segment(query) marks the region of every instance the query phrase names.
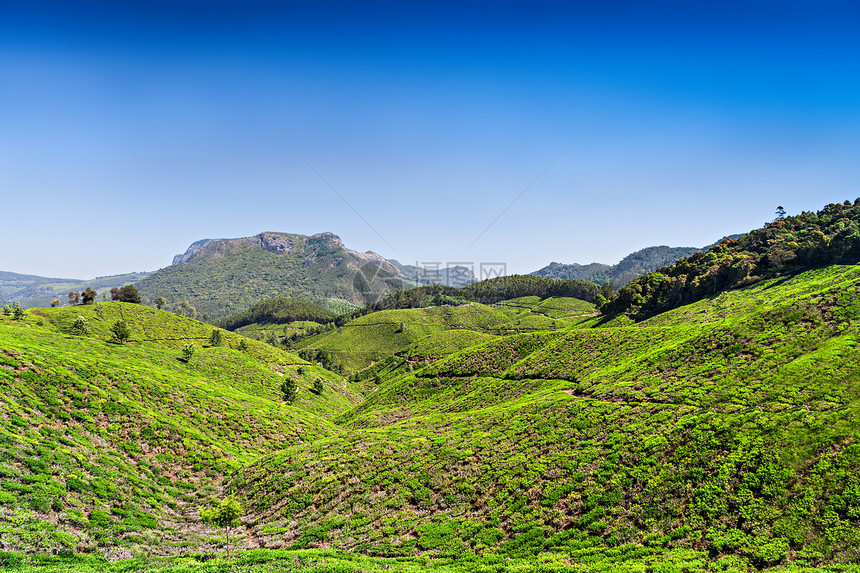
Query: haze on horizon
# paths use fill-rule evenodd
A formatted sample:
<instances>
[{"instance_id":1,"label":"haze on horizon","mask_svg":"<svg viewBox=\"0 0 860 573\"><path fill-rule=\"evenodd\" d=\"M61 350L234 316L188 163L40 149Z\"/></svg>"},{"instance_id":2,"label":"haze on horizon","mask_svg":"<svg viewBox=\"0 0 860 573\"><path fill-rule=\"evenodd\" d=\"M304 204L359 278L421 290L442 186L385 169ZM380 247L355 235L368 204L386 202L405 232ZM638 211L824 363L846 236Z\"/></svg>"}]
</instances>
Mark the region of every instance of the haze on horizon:
<instances>
[{"instance_id":1,"label":"haze on horizon","mask_svg":"<svg viewBox=\"0 0 860 573\"><path fill-rule=\"evenodd\" d=\"M197 239L248 236L264 231L338 234L349 249L373 252L408 263L427 261L505 261L510 272L531 272L553 261L614 263L627 253L649 245L698 246L762 225L780 204L791 214L860 196L860 36L860 6L849 1L723 3L655 2L473 2L465 5L434 2L152 2L137 6L103 2L11 2L0 6L0 69L4 70L0 102L0 184L4 217L0 232L4 271L79 278L158 269ZM306 159L311 169L267 124Z\"/></svg>"}]
</instances>

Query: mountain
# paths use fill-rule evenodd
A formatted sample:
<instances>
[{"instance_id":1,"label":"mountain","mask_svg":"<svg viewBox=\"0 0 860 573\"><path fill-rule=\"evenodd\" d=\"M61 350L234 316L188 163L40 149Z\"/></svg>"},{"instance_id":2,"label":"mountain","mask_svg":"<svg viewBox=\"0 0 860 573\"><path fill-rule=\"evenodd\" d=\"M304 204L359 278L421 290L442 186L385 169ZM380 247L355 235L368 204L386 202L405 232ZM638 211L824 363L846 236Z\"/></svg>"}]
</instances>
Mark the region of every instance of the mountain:
<instances>
[{"instance_id":1,"label":"mountain","mask_svg":"<svg viewBox=\"0 0 860 573\"><path fill-rule=\"evenodd\" d=\"M90 280L44 277L33 275L26 275L9 272L0 272L0 300L18 302L25 308L49 306L52 299L60 298L62 304L68 304L67 296L69 292L85 290L91 288L102 294L108 294L111 288L133 283L147 277L149 273L131 273L99 277Z\"/></svg>"},{"instance_id":2,"label":"mountain","mask_svg":"<svg viewBox=\"0 0 860 573\"><path fill-rule=\"evenodd\" d=\"M418 284L429 285L440 285L461 288L478 281L472 266L457 265L443 267L441 263L425 263L421 265L402 264L396 260L388 261L397 267L403 277Z\"/></svg>"},{"instance_id":3,"label":"mountain","mask_svg":"<svg viewBox=\"0 0 860 573\"><path fill-rule=\"evenodd\" d=\"M687 257L703 249L693 247L681 247L653 246L639 250L624 257L619 263L612 265L597 263L582 265L576 263L568 264L553 262L541 269L532 273L533 275L561 279L584 279L600 284L612 281L617 289L638 277L653 272L659 268L673 263L682 257Z\"/></svg>"},{"instance_id":4,"label":"mountain","mask_svg":"<svg viewBox=\"0 0 860 573\"><path fill-rule=\"evenodd\" d=\"M251 237L232 239L206 239L193 243L184 254L174 256L174 264L157 271L136 284L141 296L152 305L158 297L165 297L169 309L177 309L184 301L200 315L206 314L214 320L243 310L264 299L280 296L307 300L337 312L342 312L413 284L402 279L396 266L373 252L360 253L345 248L339 237L328 232L309 236L283 233L265 232Z\"/></svg>"}]
</instances>

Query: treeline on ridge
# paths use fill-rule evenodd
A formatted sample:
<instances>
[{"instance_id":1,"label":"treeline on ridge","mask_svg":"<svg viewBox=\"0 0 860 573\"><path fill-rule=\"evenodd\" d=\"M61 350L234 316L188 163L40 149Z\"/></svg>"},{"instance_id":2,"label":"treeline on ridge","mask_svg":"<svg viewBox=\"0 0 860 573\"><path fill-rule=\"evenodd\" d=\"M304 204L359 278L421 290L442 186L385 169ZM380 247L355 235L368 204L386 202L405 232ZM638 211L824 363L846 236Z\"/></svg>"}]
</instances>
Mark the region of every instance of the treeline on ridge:
<instances>
[{"instance_id":1,"label":"treeline on ridge","mask_svg":"<svg viewBox=\"0 0 860 573\"><path fill-rule=\"evenodd\" d=\"M706 252L679 259L675 264L659 269L654 273L637 278L618 291L614 297L600 309L607 314L625 314L638 321L723 291L748 285L763 279L790 274L834 264L856 264L860 258L860 197L852 203L830 204L817 212L803 212L799 215L786 217L780 207L777 219L734 240L726 240Z\"/></svg>"},{"instance_id":2,"label":"treeline on ridge","mask_svg":"<svg viewBox=\"0 0 860 573\"><path fill-rule=\"evenodd\" d=\"M259 302L245 310L218 321L215 325L228 330L234 330L243 326L256 323L267 324L280 324L298 321L310 321L324 324L332 321L338 316L327 309L303 300L297 300L286 297L277 297Z\"/></svg>"},{"instance_id":3,"label":"treeline on ridge","mask_svg":"<svg viewBox=\"0 0 860 573\"><path fill-rule=\"evenodd\" d=\"M590 281L578 279L555 279L531 275L510 275L485 280L459 288L443 285L429 285L391 293L363 308L337 318L337 327L363 315L384 310L416 308L445 305L458 305L473 302L484 304L493 304L510 299L527 296L537 296L541 298L556 297L569 297L594 302L600 293L601 287Z\"/></svg>"}]
</instances>

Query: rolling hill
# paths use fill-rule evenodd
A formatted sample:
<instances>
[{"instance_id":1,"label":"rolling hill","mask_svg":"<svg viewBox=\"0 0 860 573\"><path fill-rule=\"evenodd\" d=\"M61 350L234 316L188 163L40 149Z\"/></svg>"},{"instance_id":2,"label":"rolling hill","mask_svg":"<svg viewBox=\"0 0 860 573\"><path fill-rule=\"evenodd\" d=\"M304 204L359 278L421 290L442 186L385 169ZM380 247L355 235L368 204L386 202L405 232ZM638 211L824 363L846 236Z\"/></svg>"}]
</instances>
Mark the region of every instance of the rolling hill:
<instances>
[{"instance_id":1,"label":"rolling hill","mask_svg":"<svg viewBox=\"0 0 860 573\"><path fill-rule=\"evenodd\" d=\"M110 302L95 305L30 310L21 322L0 316L0 421L0 532L4 550L35 552L120 552L171 553L179 547L206 548L210 536L195 519L200 501L217 493L219 478L255 460L264 451L273 452L295 443L329 437L344 431L329 420L361 399L341 377L267 345L222 330L222 345L209 345L213 327L141 305ZM108 342L110 325L121 318L131 326L131 341L120 345ZM283 402L280 384L289 377L299 384L298 400L292 406ZM88 335L70 335L71 324L82 315L91 326ZM189 361L182 360L182 347L192 342L199 348ZM325 390L318 394L308 390L319 379Z\"/></svg>"},{"instance_id":2,"label":"rolling hill","mask_svg":"<svg viewBox=\"0 0 860 573\"><path fill-rule=\"evenodd\" d=\"M476 303L383 310L359 316L335 328L301 338L294 344L301 354L310 359L321 354L327 356L327 361L345 374L354 374L376 363L402 353L398 365L407 367L407 358L413 367L418 363L440 357L439 349L447 347L448 353L488 338L522 332L541 331L559 328L578 322L596 312L594 305L585 301L568 297L547 297L528 296L506 301L493 305ZM364 379L379 372L372 371L358 377ZM457 336L453 332L478 334ZM388 376L394 371L387 367Z\"/></svg>"},{"instance_id":3,"label":"rolling hill","mask_svg":"<svg viewBox=\"0 0 860 573\"><path fill-rule=\"evenodd\" d=\"M448 556L497 550L513 556L557 551L577 557L618 548L631 555L687 549L724 566L764 567L793 562L810 565L860 561L860 477L852 469L860 465L860 360L859 267L846 266L807 272L785 280L772 280L689 305L633 326L621 320L601 326L594 322L560 330L503 337L463 351L386 383L362 404L338 418L347 432L322 442L303 443L265 457L240 472L232 483L256 515L253 528L264 547L331 546L385 555L428 553Z\"/></svg>"},{"instance_id":4,"label":"rolling hill","mask_svg":"<svg viewBox=\"0 0 860 573\"><path fill-rule=\"evenodd\" d=\"M633 281L620 290L605 307L606 313L623 313L638 321L670 309L731 289L751 284L770 277L791 275L799 272L832 264L856 264L860 258L860 197L853 202L847 200L840 204L830 204L817 212L804 212L799 215L780 218L735 239L728 238L703 253L698 253Z\"/></svg>"}]
</instances>

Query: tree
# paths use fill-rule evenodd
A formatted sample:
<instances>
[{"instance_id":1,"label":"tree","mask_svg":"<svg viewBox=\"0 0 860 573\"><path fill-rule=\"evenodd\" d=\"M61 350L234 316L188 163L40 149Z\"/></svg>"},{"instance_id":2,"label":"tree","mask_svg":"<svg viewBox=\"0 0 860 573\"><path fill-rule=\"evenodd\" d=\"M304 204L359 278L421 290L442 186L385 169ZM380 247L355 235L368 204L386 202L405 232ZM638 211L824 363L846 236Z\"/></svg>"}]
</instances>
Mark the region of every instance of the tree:
<instances>
[{"instance_id":1,"label":"tree","mask_svg":"<svg viewBox=\"0 0 860 573\"><path fill-rule=\"evenodd\" d=\"M223 342L223 334L221 330L217 328L213 329L209 342L211 346L221 346Z\"/></svg>"},{"instance_id":2,"label":"tree","mask_svg":"<svg viewBox=\"0 0 860 573\"><path fill-rule=\"evenodd\" d=\"M784 221L785 219L786 212L784 208L781 205L777 207L775 212L776 216L775 221Z\"/></svg>"},{"instance_id":3,"label":"tree","mask_svg":"<svg viewBox=\"0 0 860 573\"><path fill-rule=\"evenodd\" d=\"M213 500L211 507L200 509L200 516L202 522L211 524L225 529L227 541L227 552L228 560L230 557L230 527L239 527L241 524L240 518L244 511L241 505L231 497L227 498L219 503Z\"/></svg>"},{"instance_id":4,"label":"tree","mask_svg":"<svg viewBox=\"0 0 860 573\"><path fill-rule=\"evenodd\" d=\"M608 301L612 298L615 291L614 284L613 280L612 281L604 282L601 286L598 294L604 298L604 301Z\"/></svg>"},{"instance_id":5,"label":"tree","mask_svg":"<svg viewBox=\"0 0 860 573\"><path fill-rule=\"evenodd\" d=\"M239 351L247 351L248 348L247 341L244 337L240 340L238 347Z\"/></svg>"},{"instance_id":6,"label":"tree","mask_svg":"<svg viewBox=\"0 0 860 573\"><path fill-rule=\"evenodd\" d=\"M122 343L128 341L131 336L131 330L128 324L123 320L117 320L110 328L112 342Z\"/></svg>"},{"instance_id":7,"label":"tree","mask_svg":"<svg viewBox=\"0 0 860 573\"><path fill-rule=\"evenodd\" d=\"M99 319L103 319L105 310L104 309L104 303L100 302L94 304L95 311Z\"/></svg>"},{"instance_id":8,"label":"tree","mask_svg":"<svg viewBox=\"0 0 860 573\"><path fill-rule=\"evenodd\" d=\"M82 299L82 304L92 304L96 297L98 293L89 287L81 293Z\"/></svg>"},{"instance_id":9,"label":"tree","mask_svg":"<svg viewBox=\"0 0 860 573\"><path fill-rule=\"evenodd\" d=\"M24 318L25 314L19 303L15 302L13 306L13 310L12 312L14 320L21 320Z\"/></svg>"},{"instance_id":10,"label":"tree","mask_svg":"<svg viewBox=\"0 0 860 573\"><path fill-rule=\"evenodd\" d=\"M156 308L160 310L166 305L166 301L164 297L160 296L159 296L156 302Z\"/></svg>"},{"instance_id":11,"label":"tree","mask_svg":"<svg viewBox=\"0 0 860 573\"><path fill-rule=\"evenodd\" d=\"M55 298L51 300L50 305L52 307L59 307L61 304L61 302L59 298Z\"/></svg>"},{"instance_id":12,"label":"tree","mask_svg":"<svg viewBox=\"0 0 860 573\"><path fill-rule=\"evenodd\" d=\"M312 391L318 395L322 394L324 388L322 380L318 379L316 379L313 384Z\"/></svg>"},{"instance_id":13,"label":"tree","mask_svg":"<svg viewBox=\"0 0 860 573\"><path fill-rule=\"evenodd\" d=\"M72 305L76 305L80 303L81 293L78 291L70 291L68 295L69 304Z\"/></svg>"},{"instance_id":14,"label":"tree","mask_svg":"<svg viewBox=\"0 0 860 573\"><path fill-rule=\"evenodd\" d=\"M196 309L187 302L189 301L182 301L182 302L177 310L177 313L185 316L189 318L194 318L197 313Z\"/></svg>"},{"instance_id":15,"label":"tree","mask_svg":"<svg viewBox=\"0 0 860 573\"><path fill-rule=\"evenodd\" d=\"M11 304L5 304L3 308L3 314L6 316L10 316L12 313L13 308Z\"/></svg>"},{"instance_id":16,"label":"tree","mask_svg":"<svg viewBox=\"0 0 860 573\"><path fill-rule=\"evenodd\" d=\"M283 394L284 401L291 404L296 400L298 392L298 388L296 382L291 377L287 377L281 385L281 390Z\"/></svg>"},{"instance_id":17,"label":"tree","mask_svg":"<svg viewBox=\"0 0 860 573\"><path fill-rule=\"evenodd\" d=\"M89 334L90 330L89 325L87 319L83 316L78 316L73 323L70 330L72 334L77 335L83 336Z\"/></svg>"},{"instance_id":18,"label":"tree","mask_svg":"<svg viewBox=\"0 0 860 573\"><path fill-rule=\"evenodd\" d=\"M141 304L141 299L137 290L131 283L120 288L116 287L111 288L111 298L116 301Z\"/></svg>"}]
</instances>

